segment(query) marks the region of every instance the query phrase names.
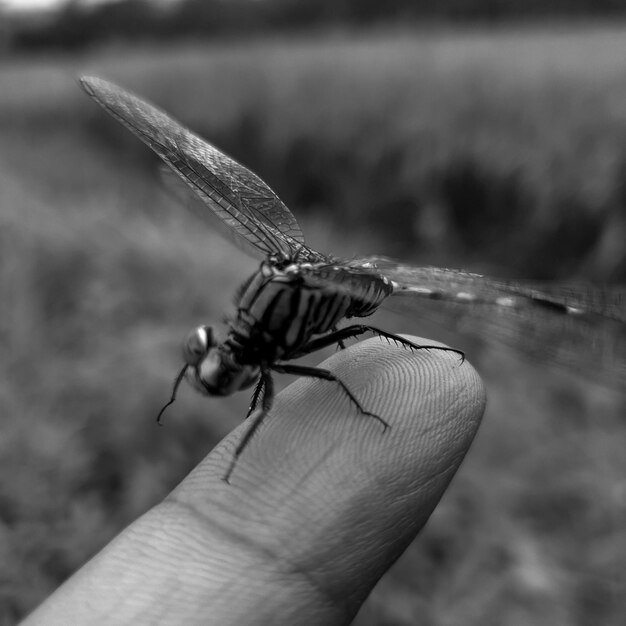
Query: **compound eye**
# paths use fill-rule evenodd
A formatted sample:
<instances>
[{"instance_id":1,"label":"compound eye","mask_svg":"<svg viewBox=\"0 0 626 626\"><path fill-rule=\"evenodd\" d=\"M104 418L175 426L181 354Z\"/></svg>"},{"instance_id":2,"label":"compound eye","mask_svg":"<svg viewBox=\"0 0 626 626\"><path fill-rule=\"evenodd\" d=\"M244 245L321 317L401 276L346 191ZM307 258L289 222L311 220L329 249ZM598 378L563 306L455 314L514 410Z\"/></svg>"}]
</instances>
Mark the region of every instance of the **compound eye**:
<instances>
[{"instance_id":1,"label":"compound eye","mask_svg":"<svg viewBox=\"0 0 626 626\"><path fill-rule=\"evenodd\" d=\"M211 327L205 326L200 326L190 333L186 339L183 346L183 354L185 362L189 365L194 366L198 365L207 354L211 348L216 345L213 337L213 333Z\"/></svg>"}]
</instances>

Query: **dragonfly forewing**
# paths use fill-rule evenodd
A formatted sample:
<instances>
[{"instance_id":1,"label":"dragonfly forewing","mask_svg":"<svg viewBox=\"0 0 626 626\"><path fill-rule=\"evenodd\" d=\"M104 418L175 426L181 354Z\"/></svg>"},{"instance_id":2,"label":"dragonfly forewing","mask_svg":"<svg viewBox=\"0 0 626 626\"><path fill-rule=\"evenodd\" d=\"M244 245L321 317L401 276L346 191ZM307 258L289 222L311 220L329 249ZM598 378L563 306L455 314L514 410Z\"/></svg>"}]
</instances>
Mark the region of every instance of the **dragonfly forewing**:
<instances>
[{"instance_id":1,"label":"dragonfly forewing","mask_svg":"<svg viewBox=\"0 0 626 626\"><path fill-rule=\"evenodd\" d=\"M101 106L153 150L196 195L204 204L205 210L210 210L238 236L246 240L266 256L275 255L285 258L309 258L313 252L304 245L304 237L295 217L273 191L261 178L196 135L159 109L118 86L98 78L86 77L80 81L86 92Z\"/></svg>"},{"instance_id":2,"label":"dragonfly forewing","mask_svg":"<svg viewBox=\"0 0 626 626\"><path fill-rule=\"evenodd\" d=\"M237 229L233 229L230 223L221 219L216 212L208 211L206 201L180 179L178 175L168 167L162 166L159 171L164 190L178 202L198 216L225 239L229 240L238 248L253 258L263 260L273 253L268 245L263 243L263 239L260 235L256 238L248 236L241 236ZM317 262L330 261L328 257L300 243L288 242L289 248L295 257L302 261ZM267 224L265 230L270 232L277 241L284 236Z\"/></svg>"}]
</instances>

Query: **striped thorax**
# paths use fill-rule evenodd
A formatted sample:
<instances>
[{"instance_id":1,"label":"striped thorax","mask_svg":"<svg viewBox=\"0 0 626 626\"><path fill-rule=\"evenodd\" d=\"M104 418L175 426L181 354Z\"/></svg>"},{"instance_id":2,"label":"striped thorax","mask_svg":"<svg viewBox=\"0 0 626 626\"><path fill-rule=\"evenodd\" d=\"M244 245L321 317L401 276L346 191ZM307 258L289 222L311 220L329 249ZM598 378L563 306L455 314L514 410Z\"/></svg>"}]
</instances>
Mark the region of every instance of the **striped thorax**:
<instances>
[{"instance_id":1,"label":"striped thorax","mask_svg":"<svg viewBox=\"0 0 626 626\"><path fill-rule=\"evenodd\" d=\"M362 317L373 312L391 292L392 285L383 278L374 282L369 275L366 280L356 271L347 277L353 282L351 290L343 289L340 283L325 279L325 274L348 273L345 269L325 263L277 263L263 262L260 267L240 289L236 304L237 308L236 316L231 320L228 335L222 343L216 342L211 326L202 326L194 330L187 339L184 348L185 361L189 367L185 378L204 395L227 395L250 386L257 380L261 368L265 365L297 357L303 348L314 336L326 334L335 328L342 319L357 316ZM360 282L362 289L354 289Z\"/></svg>"}]
</instances>

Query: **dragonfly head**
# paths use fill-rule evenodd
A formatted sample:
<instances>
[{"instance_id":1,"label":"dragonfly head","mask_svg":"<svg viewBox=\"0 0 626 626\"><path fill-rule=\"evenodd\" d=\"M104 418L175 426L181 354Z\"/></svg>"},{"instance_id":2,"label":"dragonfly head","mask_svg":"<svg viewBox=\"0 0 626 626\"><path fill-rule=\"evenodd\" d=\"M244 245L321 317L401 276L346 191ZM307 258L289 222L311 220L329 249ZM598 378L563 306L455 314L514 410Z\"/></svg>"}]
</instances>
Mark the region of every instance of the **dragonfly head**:
<instances>
[{"instance_id":1,"label":"dragonfly head","mask_svg":"<svg viewBox=\"0 0 626 626\"><path fill-rule=\"evenodd\" d=\"M201 362L205 359L212 349L217 347L218 344L214 336L212 327L208 326L199 326L192 331L186 338L183 344L183 357L185 362L189 368L195 368L199 366Z\"/></svg>"},{"instance_id":2,"label":"dragonfly head","mask_svg":"<svg viewBox=\"0 0 626 626\"><path fill-rule=\"evenodd\" d=\"M199 326L188 335L183 345L183 355L185 364L176 377L171 397L158 414L157 421L159 423L164 412L175 400L178 388L184 377L198 391L204 395L213 396L225 396L252 386L259 378L260 370L259 366L242 365L233 357L232 353L216 340L212 328L208 326Z\"/></svg>"},{"instance_id":3,"label":"dragonfly head","mask_svg":"<svg viewBox=\"0 0 626 626\"><path fill-rule=\"evenodd\" d=\"M249 387L255 383L259 376L259 367L239 364L233 357L232 353L215 340L212 328L208 326L200 326L190 333L183 346L183 354L187 365L186 378L194 388L204 395L226 396Z\"/></svg>"}]
</instances>

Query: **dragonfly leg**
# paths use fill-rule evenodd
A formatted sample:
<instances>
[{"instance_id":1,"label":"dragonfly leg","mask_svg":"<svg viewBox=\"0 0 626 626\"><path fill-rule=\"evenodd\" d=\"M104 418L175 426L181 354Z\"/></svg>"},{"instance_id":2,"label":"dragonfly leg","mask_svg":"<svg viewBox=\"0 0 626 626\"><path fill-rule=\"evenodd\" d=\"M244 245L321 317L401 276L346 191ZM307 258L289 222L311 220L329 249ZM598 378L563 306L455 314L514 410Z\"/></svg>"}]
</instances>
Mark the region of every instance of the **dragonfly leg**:
<instances>
[{"instance_id":1,"label":"dragonfly leg","mask_svg":"<svg viewBox=\"0 0 626 626\"><path fill-rule=\"evenodd\" d=\"M453 352L461 356L461 364L464 360L464 353L457 349L435 345L419 345L399 335L394 334L372 326L358 324L360 325L352 325L335 331L323 337L318 338L311 341L303 347L294 358L313 352L349 338L355 338L367 332L371 332L412 350L429 349Z\"/></svg>"},{"instance_id":2,"label":"dragonfly leg","mask_svg":"<svg viewBox=\"0 0 626 626\"><path fill-rule=\"evenodd\" d=\"M344 339L338 338L340 339L337 339L338 348L339 350L343 350L346 349L346 346L343 340ZM332 332L335 333L339 332L338 331L338 329L336 326L332 328Z\"/></svg>"},{"instance_id":3,"label":"dragonfly leg","mask_svg":"<svg viewBox=\"0 0 626 626\"><path fill-rule=\"evenodd\" d=\"M257 407L258 402L260 397L264 396L265 384L265 377L261 376L255 388L247 414L246 419L252 414Z\"/></svg>"},{"instance_id":4,"label":"dragonfly leg","mask_svg":"<svg viewBox=\"0 0 626 626\"><path fill-rule=\"evenodd\" d=\"M259 396L261 392L257 393L261 386L263 389L263 396L261 404L261 408L254 409L253 414L249 414L250 426L243 436L236 448L226 473L222 479L229 484L231 475L239 458L249 442L271 408L274 396L274 387L270 372L266 370L261 372L261 377L253 396L253 401L256 405Z\"/></svg>"},{"instance_id":5,"label":"dragonfly leg","mask_svg":"<svg viewBox=\"0 0 626 626\"><path fill-rule=\"evenodd\" d=\"M345 384L337 377L329 371L321 368L289 364L272 364L271 369L279 373L291 374L321 379L337 383L362 414L372 417L381 423L385 431L390 426L387 422L379 416L364 409L361 404Z\"/></svg>"},{"instance_id":6,"label":"dragonfly leg","mask_svg":"<svg viewBox=\"0 0 626 626\"><path fill-rule=\"evenodd\" d=\"M162 407L157 416L156 421L159 426L162 426L162 417L166 409L175 402L177 394L178 389L189 366L186 363L177 375L173 385L172 393L168 402Z\"/></svg>"},{"instance_id":7,"label":"dragonfly leg","mask_svg":"<svg viewBox=\"0 0 626 626\"><path fill-rule=\"evenodd\" d=\"M423 345L417 344L397 334L388 332L373 326L365 325L355 325L343 330L345 330L358 327L359 331L358 335L368 331L385 338L412 350L418 350L422 349L431 350L437 350L449 352L452 352L460 356L462 364L465 359L465 355L463 351L453 348L436 345Z\"/></svg>"}]
</instances>

